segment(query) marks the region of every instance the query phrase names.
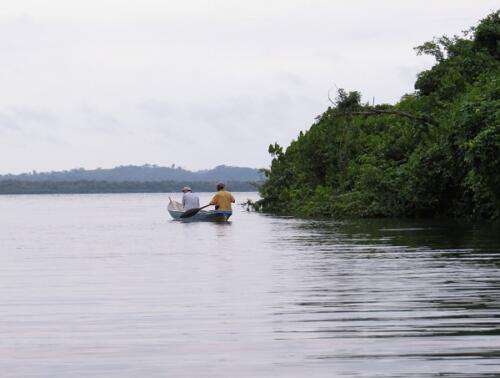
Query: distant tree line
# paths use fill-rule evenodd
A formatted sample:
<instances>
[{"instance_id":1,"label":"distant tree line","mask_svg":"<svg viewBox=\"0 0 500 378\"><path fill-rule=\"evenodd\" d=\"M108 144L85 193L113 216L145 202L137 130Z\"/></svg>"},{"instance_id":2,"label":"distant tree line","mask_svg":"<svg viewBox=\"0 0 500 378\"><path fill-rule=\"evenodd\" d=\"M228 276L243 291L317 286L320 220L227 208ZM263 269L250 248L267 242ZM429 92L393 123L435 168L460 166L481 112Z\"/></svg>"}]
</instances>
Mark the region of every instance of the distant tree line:
<instances>
[{"instance_id":1,"label":"distant tree line","mask_svg":"<svg viewBox=\"0 0 500 378\"><path fill-rule=\"evenodd\" d=\"M0 194L4 195L15 194L66 194L89 193L159 193L176 192L180 191L182 187L189 185L196 192L212 192L216 191L214 182L206 182L200 181L190 182L168 181L146 181L142 182L132 181L122 181L118 182L90 180L66 181L40 181L6 180L0 180ZM245 192L257 191L261 182L226 181L227 190Z\"/></svg>"},{"instance_id":2,"label":"distant tree line","mask_svg":"<svg viewBox=\"0 0 500 378\"><path fill-rule=\"evenodd\" d=\"M142 166L123 166L107 169L100 168L88 170L81 168L63 171L41 172L33 171L29 173L0 175L0 180L44 181L79 181L83 180L102 181L139 181L143 182L162 181L186 181L190 182L231 181L259 181L265 179L262 171L258 169L245 167L236 167L220 165L212 169L196 171L190 171L174 165L170 167L164 167L147 164Z\"/></svg>"}]
</instances>

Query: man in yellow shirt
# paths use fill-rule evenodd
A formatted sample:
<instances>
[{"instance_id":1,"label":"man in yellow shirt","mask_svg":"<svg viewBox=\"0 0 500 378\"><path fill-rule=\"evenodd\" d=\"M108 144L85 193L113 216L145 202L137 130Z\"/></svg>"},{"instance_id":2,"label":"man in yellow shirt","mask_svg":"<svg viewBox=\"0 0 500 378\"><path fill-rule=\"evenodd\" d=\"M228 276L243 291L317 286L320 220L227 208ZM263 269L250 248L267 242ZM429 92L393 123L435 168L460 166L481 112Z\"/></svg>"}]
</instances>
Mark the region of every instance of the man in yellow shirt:
<instances>
[{"instance_id":1,"label":"man in yellow shirt","mask_svg":"<svg viewBox=\"0 0 500 378\"><path fill-rule=\"evenodd\" d=\"M232 213L232 203L235 203L235 199L230 192L224 190L225 186L223 183L218 183L217 188L218 192L215 194L210 202L210 205L215 205L215 209L219 212L223 212L228 219Z\"/></svg>"}]
</instances>

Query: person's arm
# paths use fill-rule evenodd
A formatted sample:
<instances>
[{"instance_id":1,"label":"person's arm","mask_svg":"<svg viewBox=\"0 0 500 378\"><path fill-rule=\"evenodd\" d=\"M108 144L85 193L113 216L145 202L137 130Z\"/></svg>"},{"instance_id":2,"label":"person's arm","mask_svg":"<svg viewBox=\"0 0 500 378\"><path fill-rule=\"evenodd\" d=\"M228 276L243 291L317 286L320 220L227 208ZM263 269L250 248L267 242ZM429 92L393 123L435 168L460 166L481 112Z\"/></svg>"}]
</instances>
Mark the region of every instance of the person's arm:
<instances>
[{"instance_id":1,"label":"person's arm","mask_svg":"<svg viewBox=\"0 0 500 378\"><path fill-rule=\"evenodd\" d=\"M184 194L183 193L182 202L183 207L185 207L185 199L186 195Z\"/></svg>"},{"instance_id":2,"label":"person's arm","mask_svg":"<svg viewBox=\"0 0 500 378\"><path fill-rule=\"evenodd\" d=\"M232 203L235 203L235 199L233 195L231 193L231 199Z\"/></svg>"},{"instance_id":3,"label":"person's arm","mask_svg":"<svg viewBox=\"0 0 500 378\"><path fill-rule=\"evenodd\" d=\"M217 205L217 195L218 194L214 195L209 204L212 205Z\"/></svg>"}]
</instances>

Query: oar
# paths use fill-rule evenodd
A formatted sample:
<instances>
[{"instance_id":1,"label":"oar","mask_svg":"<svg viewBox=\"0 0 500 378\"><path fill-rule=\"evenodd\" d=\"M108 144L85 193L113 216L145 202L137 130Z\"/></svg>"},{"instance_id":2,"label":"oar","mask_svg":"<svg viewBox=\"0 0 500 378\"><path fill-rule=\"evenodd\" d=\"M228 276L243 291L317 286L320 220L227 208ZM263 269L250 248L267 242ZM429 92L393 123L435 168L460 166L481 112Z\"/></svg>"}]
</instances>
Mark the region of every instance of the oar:
<instances>
[{"instance_id":1,"label":"oar","mask_svg":"<svg viewBox=\"0 0 500 378\"><path fill-rule=\"evenodd\" d=\"M211 204L209 204L199 208L193 208L186 211L182 214L181 213L180 218L186 218L191 217L198 213L201 210L209 206L211 206Z\"/></svg>"}]
</instances>

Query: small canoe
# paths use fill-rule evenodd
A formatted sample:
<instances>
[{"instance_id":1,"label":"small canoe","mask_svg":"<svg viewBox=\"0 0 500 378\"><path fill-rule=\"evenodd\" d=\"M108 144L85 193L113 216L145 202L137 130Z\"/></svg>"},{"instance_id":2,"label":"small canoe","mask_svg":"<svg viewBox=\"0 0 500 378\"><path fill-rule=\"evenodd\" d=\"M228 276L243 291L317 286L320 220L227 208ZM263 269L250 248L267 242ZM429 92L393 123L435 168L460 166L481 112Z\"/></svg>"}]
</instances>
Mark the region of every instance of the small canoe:
<instances>
[{"instance_id":1,"label":"small canoe","mask_svg":"<svg viewBox=\"0 0 500 378\"><path fill-rule=\"evenodd\" d=\"M214 210L207 211L201 210L193 216L188 218L179 218L185 211L185 210L182 204L176 201L169 198L169 203L167 209L169 213L173 219L185 222L198 221L224 222L226 222L231 214L227 212L225 212Z\"/></svg>"}]
</instances>

